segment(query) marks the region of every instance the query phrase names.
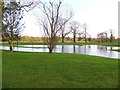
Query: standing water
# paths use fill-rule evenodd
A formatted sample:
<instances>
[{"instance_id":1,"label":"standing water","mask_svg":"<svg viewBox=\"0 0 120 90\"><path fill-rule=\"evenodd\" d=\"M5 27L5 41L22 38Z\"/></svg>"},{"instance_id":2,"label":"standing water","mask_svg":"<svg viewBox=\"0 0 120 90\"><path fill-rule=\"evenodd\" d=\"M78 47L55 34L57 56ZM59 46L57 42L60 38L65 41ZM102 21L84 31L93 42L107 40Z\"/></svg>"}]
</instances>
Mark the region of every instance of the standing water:
<instances>
[{"instance_id":1,"label":"standing water","mask_svg":"<svg viewBox=\"0 0 120 90\"><path fill-rule=\"evenodd\" d=\"M120 58L119 56L120 52L114 51L111 50L115 49L120 49L120 47L103 46L97 45L85 45L81 46L75 45L56 45L56 46L53 50L53 52L60 53L67 53L82 54L92 55L99 56L113 58ZM13 51L17 51L32 52L49 52L48 47L47 49L47 45L19 45L19 47L15 47L14 46ZM9 47L5 46L0 46L0 49L3 50L9 50Z\"/></svg>"}]
</instances>

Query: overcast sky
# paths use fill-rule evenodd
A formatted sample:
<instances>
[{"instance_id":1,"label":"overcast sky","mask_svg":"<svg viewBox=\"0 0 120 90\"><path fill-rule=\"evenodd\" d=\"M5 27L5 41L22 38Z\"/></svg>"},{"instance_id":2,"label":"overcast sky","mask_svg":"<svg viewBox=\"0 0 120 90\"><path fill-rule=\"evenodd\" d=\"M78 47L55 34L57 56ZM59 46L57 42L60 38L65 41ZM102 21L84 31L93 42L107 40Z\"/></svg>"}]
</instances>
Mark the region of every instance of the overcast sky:
<instances>
[{"instance_id":1,"label":"overcast sky","mask_svg":"<svg viewBox=\"0 0 120 90\"><path fill-rule=\"evenodd\" d=\"M73 20L75 20L81 23L82 24L87 23L88 28L88 32L92 37L96 37L97 33L105 31L108 31L109 33L109 29L111 29L115 30L115 36L118 37L118 3L120 0L63 0L64 4L64 6L68 8L68 9L72 9L74 11L74 15ZM35 36L41 36L41 33L40 28L37 24L34 18L34 15L31 10L30 12L26 13L25 12L25 16L24 19L26 28L25 29L22 34L22 35Z\"/></svg>"}]
</instances>

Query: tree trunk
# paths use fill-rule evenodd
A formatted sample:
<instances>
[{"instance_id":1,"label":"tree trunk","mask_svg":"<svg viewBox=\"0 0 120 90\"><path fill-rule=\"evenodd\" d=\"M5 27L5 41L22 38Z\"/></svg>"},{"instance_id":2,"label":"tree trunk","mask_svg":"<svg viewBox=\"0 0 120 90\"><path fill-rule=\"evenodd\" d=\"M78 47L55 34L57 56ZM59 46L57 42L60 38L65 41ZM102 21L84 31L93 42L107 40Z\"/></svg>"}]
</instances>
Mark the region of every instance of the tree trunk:
<instances>
[{"instance_id":1,"label":"tree trunk","mask_svg":"<svg viewBox=\"0 0 120 90\"><path fill-rule=\"evenodd\" d=\"M87 39L85 35L85 41L87 44Z\"/></svg>"},{"instance_id":2,"label":"tree trunk","mask_svg":"<svg viewBox=\"0 0 120 90\"><path fill-rule=\"evenodd\" d=\"M14 50L12 48L12 41L10 40L8 41L9 45L10 51Z\"/></svg>"},{"instance_id":3,"label":"tree trunk","mask_svg":"<svg viewBox=\"0 0 120 90\"><path fill-rule=\"evenodd\" d=\"M107 43L107 39L106 37L106 41Z\"/></svg>"},{"instance_id":4,"label":"tree trunk","mask_svg":"<svg viewBox=\"0 0 120 90\"><path fill-rule=\"evenodd\" d=\"M79 42L81 38L81 37L79 35L78 40Z\"/></svg>"},{"instance_id":5,"label":"tree trunk","mask_svg":"<svg viewBox=\"0 0 120 90\"><path fill-rule=\"evenodd\" d=\"M10 51L12 51L12 46L10 46Z\"/></svg>"},{"instance_id":6,"label":"tree trunk","mask_svg":"<svg viewBox=\"0 0 120 90\"><path fill-rule=\"evenodd\" d=\"M48 48L49 49L49 53L52 53L53 49L51 44Z\"/></svg>"},{"instance_id":7,"label":"tree trunk","mask_svg":"<svg viewBox=\"0 0 120 90\"><path fill-rule=\"evenodd\" d=\"M62 43L64 43L64 36L62 36Z\"/></svg>"},{"instance_id":8,"label":"tree trunk","mask_svg":"<svg viewBox=\"0 0 120 90\"><path fill-rule=\"evenodd\" d=\"M17 41L17 48L18 46L18 39Z\"/></svg>"},{"instance_id":9,"label":"tree trunk","mask_svg":"<svg viewBox=\"0 0 120 90\"><path fill-rule=\"evenodd\" d=\"M107 41L107 34L106 36L106 43Z\"/></svg>"},{"instance_id":10,"label":"tree trunk","mask_svg":"<svg viewBox=\"0 0 120 90\"><path fill-rule=\"evenodd\" d=\"M111 34L110 41L111 43L112 41L112 36Z\"/></svg>"},{"instance_id":11,"label":"tree trunk","mask_svg":"<svg viewBox=\"0 0 120 90\"><path fill-rule=\"evenodd\" d=\"M76 38L75 40L76 36L74 32L73 41L75 44L76 42Z\"/></svg>"},{"instance_id":12,"label":"tree trunk","mask_svg":"<svg viewBox=\"0 0 120 90\"><path fill-rule=\"evenodd\" d=\"M52 53L52 49L49 49L49 53Z\"/></svg>"},{"instance_id":13,"label":"tree trunk","mask_svg":"<svg viewBox=\"0 0 120 90\"><path fill-rule=\"evenodd\" d=\"M110 44L112 42L111 38L110 40Z\"/></svg>"}]
</instances>

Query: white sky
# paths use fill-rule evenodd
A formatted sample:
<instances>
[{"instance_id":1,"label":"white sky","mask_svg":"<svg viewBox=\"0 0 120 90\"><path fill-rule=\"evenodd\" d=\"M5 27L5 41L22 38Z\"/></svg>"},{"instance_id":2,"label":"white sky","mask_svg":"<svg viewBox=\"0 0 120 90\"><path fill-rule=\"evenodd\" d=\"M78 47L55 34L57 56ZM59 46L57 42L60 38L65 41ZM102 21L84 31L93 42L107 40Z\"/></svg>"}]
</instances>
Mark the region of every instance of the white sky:
<instances>
[{"instance_id":1,"label":"white sky","mask_svg":"<svg viewBox=\"0 0 120 90\"><path fill-rule=\"evenodd\" d=\"M96 37L96 36L99 32L108 31L109 34L109 29L111 29L111 27L114 31L115 29L115 36L118 37L118 3L120 0L63 0L64 2L65 7L66 7L73 10L74 11L74 15L73 20L75 20L81 23L82 24L87 23L88 28L88 32L92 37ZM31 12L25 13L24 21L25 19L25 25L26 27L22 34L22 35L35 36L41 36L41 32L40 28L37 24L34 18L34 16L32 12L33 11L29 11Z\"/></svg>"}]
</instances>

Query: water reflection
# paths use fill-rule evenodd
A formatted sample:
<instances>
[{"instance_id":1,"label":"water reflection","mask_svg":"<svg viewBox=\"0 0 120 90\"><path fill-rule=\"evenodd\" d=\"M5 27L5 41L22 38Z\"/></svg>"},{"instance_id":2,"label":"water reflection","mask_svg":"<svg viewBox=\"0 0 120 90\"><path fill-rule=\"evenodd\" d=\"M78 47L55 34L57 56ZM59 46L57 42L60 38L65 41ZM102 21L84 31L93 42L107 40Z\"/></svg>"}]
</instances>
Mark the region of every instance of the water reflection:
<instances>
[{"instance_id":1,"label":"water reflection","mask_svg":"<svg viewBox=\"0 0 120 90\"><path fill-rule=\"evenodd\" d=\"M111 46L110 48L111 52L113 49Z\"/></svg>"},{"instance_id":2,"label":"water reflection","mask_svg":"<svg viewBox=\"0 0 120 90\"><path fill-rule=\"evenodd\" d=\"M81 46L75 45L58 45L54 48L53 52L66 53L82 54L84 54L93 55L107 57L113 58L120 58L120 57L118 57L118 54L120 54L120 52L112 51L114 49L120 49L120 47L113 47L107 46L93 45L85 45ZM13 49L14 51L18 51L33 52L47 52L49 51L47 47L47 45L33 45L32 47L29 45L22 45L25 47L14 47ZM0 46L0 49L7 50L9 50L9 47L5 46ZM26 47L28 48L25 48ZM33 47L35 48L32 48Z\"/></svg>"}]
</instances>

